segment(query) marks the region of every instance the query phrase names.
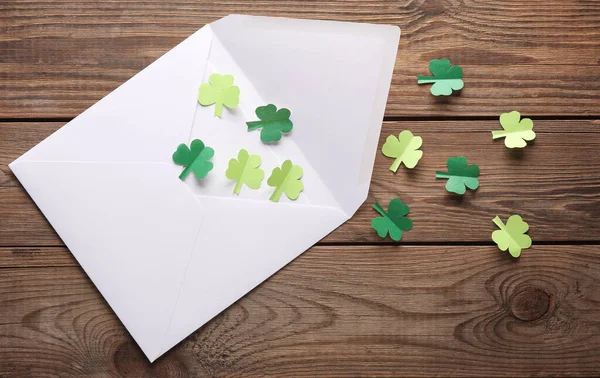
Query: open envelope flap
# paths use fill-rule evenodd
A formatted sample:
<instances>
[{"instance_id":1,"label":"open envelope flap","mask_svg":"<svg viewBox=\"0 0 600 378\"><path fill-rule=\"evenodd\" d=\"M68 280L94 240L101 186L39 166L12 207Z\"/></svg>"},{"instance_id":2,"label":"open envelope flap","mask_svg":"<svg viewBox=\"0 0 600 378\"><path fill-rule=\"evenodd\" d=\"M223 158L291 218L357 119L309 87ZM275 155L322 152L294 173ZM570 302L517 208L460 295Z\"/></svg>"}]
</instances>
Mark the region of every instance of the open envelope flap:
<instances>
[{"instance_id":1,"label":"open envelope flap","mask_svg":"<svg viewBox=\"0 0 600 378\"><path fill-rule=\"evenodd\" d=\"M204 210L205 220L183 284L170 326L162 347L161 354L165 352L279 270L347 220L347 216L338 208L247 200L204 197L197 197Z\"/></svg>"},{"instance_id":2,"label":"open envelope flap","mask_svg":"<svg viewBox=\"0 0 600 378\"><path fill-rule=\"evenodd\" d=\"M171 50L46 139L18 159L20 161L81 161L170 162L172 153L180 143L187 142L192 125L197 103L198 89L201 83L212 39L212 32L208 26L198 31Z\"/></svg>"},{"instance_id":3,"label":"open envelope flap","mask_svg":"<svg viewBox=\"0 0 600 378\"><path fill-rule=\"evenodd\" d=\"M332 192L346 214L350 217L366 198L398 46L399 28L391 26L233 15L210 24L213 32L265 101L281 101L292 110L294 124L293 137L295 142Z\"/></svg>"},{"instance_id":4,"label":"open envelope flap","mask_svg":"<svg viewBox=\"0 0 600 378\"><path fill-rule=\"evenodd\" d=\"M182 282L203 221L204 213L201 205L181 181L171 179L175 172L169 165L162 163L78 163L56 162L24 162L15 164L11 167L19 180L25 184L31 196L147 356L152 359L159 353Z\"/></svg>"}]
</instances>

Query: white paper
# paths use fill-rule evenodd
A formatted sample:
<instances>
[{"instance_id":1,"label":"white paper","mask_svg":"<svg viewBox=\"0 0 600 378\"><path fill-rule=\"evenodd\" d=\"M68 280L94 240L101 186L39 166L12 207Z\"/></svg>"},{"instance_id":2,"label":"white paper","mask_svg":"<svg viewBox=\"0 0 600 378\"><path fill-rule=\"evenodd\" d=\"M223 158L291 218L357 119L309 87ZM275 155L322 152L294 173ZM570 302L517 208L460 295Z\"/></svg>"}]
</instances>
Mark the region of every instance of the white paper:
<instances>
[{"instance_id":1,"label":"white paper","mask_svg":"<svg viewBox=\"0 0 600 378\"><path fill-rule=\"evenodd\" d=\"M350 218L366 198L399 40L399 28L389 26L232 15L206 26L11 164L12 170L151 361L153 361ZM241 90L239 107L224 110L222 119L213 116L214 106L204 107L197 104L197 89L213 73L232 74ZM295 129L276 144L261 143L258 131L248 132L245 122L257 119L253 110L270 103L291 109ZM214 168L202 182L191 175L182 183L178 177L183 167L173 164L171 156L180 143L188 143L197 137L215 150ZM265 179L259 191L244 187L238 197L233 194L234 183L225 177L228 162L241 148L262 156ZM303 167L305 189L295 202L283 196L279 204L267 200L274 189L265 184L273 169L287 159Z\"/></svg>"}]
</instances>

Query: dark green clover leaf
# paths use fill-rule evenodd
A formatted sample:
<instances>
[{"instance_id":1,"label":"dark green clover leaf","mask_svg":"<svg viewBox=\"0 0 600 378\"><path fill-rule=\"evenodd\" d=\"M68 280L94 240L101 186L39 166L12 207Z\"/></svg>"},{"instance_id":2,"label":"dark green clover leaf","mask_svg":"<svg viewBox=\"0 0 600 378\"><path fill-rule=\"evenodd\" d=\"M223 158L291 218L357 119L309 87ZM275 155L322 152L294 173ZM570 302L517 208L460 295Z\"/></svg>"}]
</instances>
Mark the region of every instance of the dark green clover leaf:
<instances>
[{"instance_id":1,"label":"dark green clover leaf","mask_svg":"<svg viewBox=\"0 0 600 378\"><path fill-rule=\"evenodd\" d=\"M288 133L293 129L293 124L290 119L291 113L289 109L285 108L277 109L275 105L269 103L269 105L258 107L255 112L260 121L255 121L247 122L248 131L252 131L257 129L262 128L260 136L261 140L266 143L279 141L282 137L283 133Z\"/></svg>"},{"instance_id":2,"label":"dark green clover leaf","mask_svg":"<svg viewBox=\"0 0 600 378\"><path fill-rule=\"evenodd\" d=\"M479 185L478 178L480 174L480 168L475 164L467 165L467 158L463 156L457 157L450 157L447 161L448 172L436 171L436 178L445 178L449 179L446 185L446 191L462 195L466 192L466 188L473 190L477 189Z\"/></svg>"},{"instance_id":3,"label":"dark green clover leaf","mask_svg":"<svg viewBox=\"0 0 600 378\"><path fill-rule=\"evenodd\" d=\"M375 203L374 209L383 216L372 219L372 226L381 238L385 238L389 234L390 238L395 241L400 241L402 237L402 231L407 231L413 228L412 220L406 217L409 212L409 207L403 203L400 199L396 198L390 201L388 208L388 212L386 212L379 203Z\"/></svg>"},{"instance_id":4,"label":"dark green clover leaf","mask_svg":"<svg viewBox=\"0 0 600 378\"><path fill-rule=\"evenodd\" d=\"M430 90L431 94L435 96L447 96L451 95L453 90L457 91L460 90L464 87L464 83L462 79L463 75L463 71L461 67L457 65L452 66L449 60L444 58L445 59L435 59L430 61L429 68L433 76L417 76L418 84L425 84L434 83Z\"/></svg>"},{"instance_id":5,"label":"dark green clover leaf","mask_svg":"<svg viewBox=\"0 0 600 378\"><path fill-rule=\"evenodd\" d=\"M209 161L214 155L214 151L211 147L206 147L202 141L198 139L196 139L191 142L189 149L185 144L180 144L172 156L174 162L178 165L184 166L185 168L179 177L183 181L189 173L190 169L198 179L203 179L213 168L213 163Z\"/></svg>"}]
</instances>

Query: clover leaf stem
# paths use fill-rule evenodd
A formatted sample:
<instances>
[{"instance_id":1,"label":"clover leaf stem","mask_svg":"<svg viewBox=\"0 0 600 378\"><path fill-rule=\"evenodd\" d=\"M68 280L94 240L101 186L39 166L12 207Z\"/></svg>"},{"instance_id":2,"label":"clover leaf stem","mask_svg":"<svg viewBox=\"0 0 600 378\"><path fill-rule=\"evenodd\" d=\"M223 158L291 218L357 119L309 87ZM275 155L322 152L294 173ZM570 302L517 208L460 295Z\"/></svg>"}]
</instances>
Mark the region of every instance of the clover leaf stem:
<instances>
[{"instance_id":1,"label":"clover leaf stem","mask_svg":"<svg viewBox=\"0 0 600 378\"><path fill-rule=\"evenodd\" d=\"M433 78L435 77L427 76L417 76L418 83L423 83L425 84L430 83L434 83L438 81L438 79Z\"/></svg>"},{"instance_id":2,"label":"clover leaf stem","mask_svg":"<svg viewBox=\"0 0 600 378\"><path fill-rule=\"evenodd\" d=\"M283 184L279 186L278 186L269 199L270 200L274 202L278 202L283 192Z\"/></svg>"},{"instance_id":3,"label":"clover leaf stem","mask_svg":"<svg viewBox=\"0 0 600 378\"><path fill-rule=\"evenodd\" d=\"M436 171L436 178L449 178L447 179L454 177L454 175L452 175L448 172Z\"/></svg>"},{"instance_id":4,"label":"clover leaf stem","mask_svg":"<svg viewBox=\"0 0 600 378\"><path fill-rule=\"evenodd\" d=\"M398 157L390 167L389 170L396 172L399 167L402 161L402 158L400 157Z\"/></svg>"},{"instance_id":5,"label":"clover leaf stem","mask_svg":"<svg viewBox=\"0 0 600 378\"><path fill-rule=\"evenodd\" d=\"M243 183L242 179L240 178L237 182L234 188L234 194L239 195L242 187Z\"/></svg>"},{"instance_id":6,"label":"clover leaf stem","mask_svg":"<svg viewBox=\"0 0 600 378\"><path fill-rule=\"evenodd\" d=\"M251 121L246 123L248 127L248 131L252 131L260 128L263 127L263 121Z\"/></svg>"},{"instance_id":7,"label":"clover leaf stem","mask_svg":"<svg viewBox=\"0 0 600 378\"><path fill-rule=\"evenodd\" d=\"M192 164L191 164L185 168L182 172L179 177L180 180L185 180L190 170L191 170Z\"/></svg>"},{"instance_id":8,"label":"clover leaf stem","mask_svg":"<svg viewBox=\"0 0 600 378\"><path fill-rule=\"evenodd\" d=\"M382 207L377 201L373 206L373 207L377 212L383 216L383 217L388 218L388 215Z\"/></svg>"},{"instance_id":9,"label":"clover leaf stem","mask_svg":"<svg viewBox=\"0 0 600 378\"><path fill-rule=\"evenodd\" d=\"M500 216L496 216L493 220L494 224L498 226L501 230L505 230L505 226L504 224L499 217Z\"/></svg>"},{"instance_id":10,"label":"clover leaf stem","mask_svg":"<svg viewBox=\"0 0 600 378\"><path fill-rule=\"evenodd\" d=\"M217 101L215 105L215 108L214 115L220 117L222 116L223 103L219 101Z\"/></svg>"},{"instance_id":11,"label":"clover leaf stem","mask_svg":"<svg viewBox=\"0 0 600 378\"><path fill-rule=\"evenodd\" d=\"M495 139L506 136L512 133L509 131L499 130L497 131L492 131L493 140L494 139Z\"/></svg>"}]
</instances>

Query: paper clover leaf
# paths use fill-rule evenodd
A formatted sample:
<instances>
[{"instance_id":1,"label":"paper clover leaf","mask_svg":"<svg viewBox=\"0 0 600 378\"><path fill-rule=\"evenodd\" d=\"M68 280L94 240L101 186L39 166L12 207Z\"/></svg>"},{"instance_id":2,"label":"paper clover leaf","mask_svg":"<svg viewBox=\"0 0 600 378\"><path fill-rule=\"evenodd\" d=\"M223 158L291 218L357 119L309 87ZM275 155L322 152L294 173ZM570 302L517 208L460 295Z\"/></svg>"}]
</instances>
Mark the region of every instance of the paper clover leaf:
<instances>
[{"instance_id":1,"label":"paper clover leaf","mask_svg":"<svg viewBox=\"0 0 600 378\"><path fill-rule=\"evenodd\" d=\"M447 178L449 179L446 185L446 191L462 195L466 192L467 187L472 190L478 189L479 184L478 177L480 174L480 168L475 164L467 165L467 158L463 156L457 157L450 157L447 161L448 172L436 171L436 178Z\"/></svg>"},{"instance_id":2,"label":"paper clover leaf","mask_svg":"<svg viewBox=\"0 0 600 378\"><path fill-rule=\"evenodd\" d=\"M290 119L291 113L289 109L283 108L277 110L276 106L272 104L269 104L265 106L258 107L255 112L260 121L255 121L247 122L248 131L252 131L257 129L262 128L260 136L261 140L266 143L279 141L282 137L283 133L287 133L291 131L293 127L293 123Z\"/></svg>"},{"instance_id":3,"label":"paper clover leaf","mask_svg":"<svg viewBox=\"0 0 600 378\"><path fill-rule=\"evenodd\" d=\"M274 202L278 202L283 192L291 200L297 199L300 193L304 188L304 184L300 180L303 174L303 171L301 167L293 164L290 160L285 160L281 168L275 168L272 173L267 182L269 186L275 187L275 191L269 199Z\"/></svg>"},{"instance_id":4,"label":"paper clover leaf","mask_svg":"<svg viewBox=\"0 0 600 378\"><path fill-rule=\"evenodd\" d=\"M214 151L211 147L206 147L202 141L198 139L196 139L191 142L189 149L185 144L180 144L172 156L173 161L178 165L186 167L180 175L179 178L183 181L191 170L198 179L203 179L213 168L213 163L209 161L214 155Z\"/></svg>"},{"instance_id":5,"label":"paper clover leaf","mask_svg":"<svg viewBox=\"0 0 600 378\"><path fill-rule=\"evenodd\" d=\"M418 136L413 136L412 132L408 130L404 130L399 134L399 138L393 135L388 136L384 145L383 144L382 152L386 157L396 158L395 162L390 166L389 170L395 172L397 171L402 162L405 166L410 169L414 168L424 153L418 149L422 144L422 138Z\"/></svg>"},{"instance_id":6,"label":"paper clover leaf","mask_svg":"<svg viewBox=\"0 0 600 378\"><path fill-rule=\"evenodd\" d=\"M209 78L209 83L203 83L200 87L198 97L198 102L205 107L216 103L214 114L216 116L221 117L223 106L225 106L231 109L236 107L239 103L240 88L236 86L233 86L234 78L232 75L228 75L212 74Z\"/></svg>"},{"instance_id":7,"label":"paper clover leaf","mask_svg":"<svg viewBox=\"0 0 600 378\"><path fill-rule=\"evenodd\" d=\"M233 157L229 162L228 168L226 172L226 177L231 180L237 181L234 190L234 194L239 195L242 185L245 184L252 189L257 189L259 188L264 177L264 170L259 167L262 161L261 157L258 155L251 155L244 149L240 149L237 160Z\"/></svg>"},{"instance_id":8,"label":"paper clover leaf","mask_svg":"<svg viewBox=\"0 0 600 378\"><path fill-rule=\"evenodd\" d=\"M412 220L406 217L409 212L409 207L403 203L400 199L396 198L390 201L388 208L388 212L385 212L381 205L377 202L373 207L381 216L373 219L371 223L372 227L381 238L385 238L389 233L390 238L395 241L400 241L402 237L402 231L407 231L412 229Z\"/></svg>"},{"instance_id":9,"label":"paper clover leaf","mask_svg":"<svg viewBox=\"0 0 600 378\"><path fill-rule=\"evenodd\" d=\"M505 137L505 145L509 148L523 148L527 146L527 141L534 140L536 135L533 129L533 121L528 118L521 119L520 113L516 111L511 111L513 112L500 114L500 123L504 130L492 131L493 140L494 139Z\"/></svg>"},{"instance_id":10,"label":"paper clover leaf","mask_svg":"<svg viewBox=\"0 0 600 378\"><path fill-rule=\"evenodd\" d=\"M532 243L531 237L525 234L528 230L529 227L527 223L522 220L521 216L517 215L510 216L505 225L497 215L492 221L501 229L493 232L492 237L493 241L497 244L500 250L505 251L508 249L511 255L516 258L520 256L521 250L531 247Z\"/></svg>"},{"instance_id":11,"label":"paper clover leaf","mask_svg":"<svg viewBox=\"0 0 600 378\"><path fill-rule=\"evenodd\" d=\"M433 76L417 76L418 84L425 84L434 83L430 90L431 94L435 96L447 96L451 95L453 90L457 91L462 89L464 87L464 83L462 79L463 75L463 71L461 67L457 65L452 66L449 60L444 58L431 60L429 64L429 69Z\"/></svg>"}]
</instances>

